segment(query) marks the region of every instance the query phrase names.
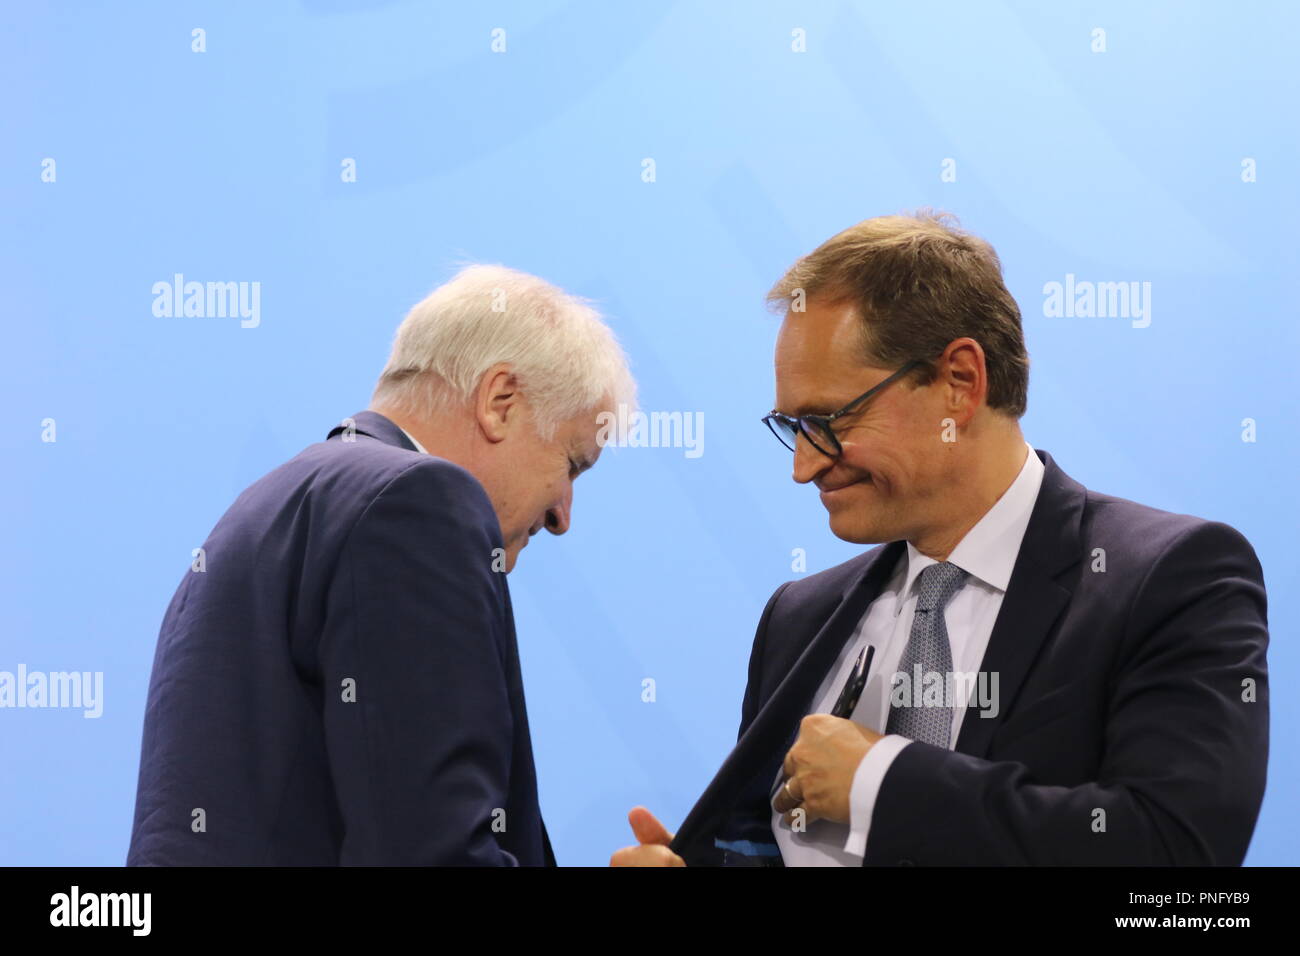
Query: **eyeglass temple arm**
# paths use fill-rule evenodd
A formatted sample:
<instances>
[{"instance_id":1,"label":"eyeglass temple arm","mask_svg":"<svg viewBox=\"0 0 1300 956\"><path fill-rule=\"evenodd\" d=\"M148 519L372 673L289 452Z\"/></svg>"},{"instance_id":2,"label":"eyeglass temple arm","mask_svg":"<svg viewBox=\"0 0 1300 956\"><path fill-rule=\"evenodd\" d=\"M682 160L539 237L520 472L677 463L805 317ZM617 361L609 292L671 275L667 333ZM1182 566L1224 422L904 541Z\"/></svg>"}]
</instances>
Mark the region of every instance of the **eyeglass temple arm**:
<instances>
[{"instance_id":1,"label":"eyeglass temple arm","mask_svg":"<svg viewBox=\"0 0 1300 956\"><path fill-rule=\"evenodd\" d=\"M829 416L802 416L806 418L819 420L829 424L843 415L850 413L857 405L890 383L924 362L920 360L912 360L891 375L835 413Z\"/></svg>"}]
</instances>

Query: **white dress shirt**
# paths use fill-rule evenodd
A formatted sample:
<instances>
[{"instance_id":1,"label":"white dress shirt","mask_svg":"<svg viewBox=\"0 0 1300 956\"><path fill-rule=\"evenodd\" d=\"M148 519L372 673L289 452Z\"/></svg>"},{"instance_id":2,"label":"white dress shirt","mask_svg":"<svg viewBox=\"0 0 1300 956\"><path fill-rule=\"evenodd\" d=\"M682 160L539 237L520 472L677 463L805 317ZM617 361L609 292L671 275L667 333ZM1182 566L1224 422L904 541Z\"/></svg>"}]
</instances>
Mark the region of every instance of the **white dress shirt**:
<instances>
[{"instance_id":1,"label":"white dress shirt","mask_svg":"<svg viewBox=\"0 0 1300 956\"><path fill-rule=\"evenodd\" d=\"M944 618L951 644L953 671L972 675L980 668L1042 480L1044 465L1027 442L1027 456L1015 481L951 552L947 560L970 574L946 607ZM815 706L811 713L830 713L864 644L876 648L868 680L852 718L855 722L883 734L888 721L891 681L909 640L921 570L937 561L924 555L909 542L890 579L867 610L813 699ZM863 861L876 797L887 770L898 753L912 741L889 733L868 750L855 772L850 793L850 824L819 820L807 824L804 832L796 832L773 810L772 827L785 866L861 866ZM955 746L968 702L955 702L949 749Z\"/></svg>"}]
</instances>

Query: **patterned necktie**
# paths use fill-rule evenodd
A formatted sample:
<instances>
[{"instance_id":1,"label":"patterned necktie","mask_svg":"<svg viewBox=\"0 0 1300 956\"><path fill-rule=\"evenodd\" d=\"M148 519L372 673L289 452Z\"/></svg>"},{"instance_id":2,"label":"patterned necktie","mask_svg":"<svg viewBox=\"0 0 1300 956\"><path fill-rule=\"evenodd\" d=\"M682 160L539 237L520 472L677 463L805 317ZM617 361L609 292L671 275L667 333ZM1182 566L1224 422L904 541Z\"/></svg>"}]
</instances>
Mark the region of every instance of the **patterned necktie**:
<instances>
[{"instance_id":1,"label":"patterned necktie","mask_svg":"<svg viewBox=\"0 0 1300 956\"><path fill-rule=\"evenodd\" d=\"M968 573L947 561L928 566L920 573L919 593L909 639L898 669L904 676L904 680L912 682L910 706L891 706L886 732L948 749L952 725L952 708L948 704L947 691L952 665L951 648L944 618L944 609L963 584ZM941 675L942 704L922 706L923 691L929 684L918 685L915 680L917 664L923 677L933 673Z\"/></svg>"}]
</instances>

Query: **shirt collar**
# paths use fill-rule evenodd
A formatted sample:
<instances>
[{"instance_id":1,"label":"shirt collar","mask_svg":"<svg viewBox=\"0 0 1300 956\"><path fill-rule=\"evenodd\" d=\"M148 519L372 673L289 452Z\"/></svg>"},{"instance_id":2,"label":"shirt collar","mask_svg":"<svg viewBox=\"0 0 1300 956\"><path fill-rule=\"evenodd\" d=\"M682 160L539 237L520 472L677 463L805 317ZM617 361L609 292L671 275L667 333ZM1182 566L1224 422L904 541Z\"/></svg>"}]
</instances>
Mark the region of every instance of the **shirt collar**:
<instances>
[{"instance_id":1,"label":"shirt collar","mask_svg":"<svg viewBox=\"0 0 1300 956\"><path fill-rule=\"evenodd\" d=\"M1027 455L1019 474L1006 491L960 541L946 560L995 589L1005 592L1009 584L1012 570L1040 488L1045 468L1034 449L1026 441ZM908 595L921 572L927 567L938 562L922 553L909 541L907 545L907 568L901 595Z\"/></svg>"},{"instance_id":2,"label":"shirt collar","mask_svg":"<svg viewBox=\"0 0 1300 956\"><path fill-rule=\"evenodd\" d=\"M425 448L408 432L404 429L400 429L403 433L419 452L423 454L428 454Z\"/></svg>"}]
</instances>

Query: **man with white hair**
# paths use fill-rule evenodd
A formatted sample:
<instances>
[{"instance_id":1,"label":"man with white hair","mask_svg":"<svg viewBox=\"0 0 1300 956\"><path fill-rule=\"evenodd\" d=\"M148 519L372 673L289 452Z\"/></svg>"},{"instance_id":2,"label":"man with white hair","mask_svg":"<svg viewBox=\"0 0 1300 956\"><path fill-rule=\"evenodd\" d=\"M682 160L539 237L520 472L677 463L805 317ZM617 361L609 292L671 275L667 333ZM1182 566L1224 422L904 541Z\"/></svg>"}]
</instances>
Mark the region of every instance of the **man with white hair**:
<instances>
[{"instance_id":1,"label":"man with white hair","mask_svg":"<svg viewBox=\"0 0 1300 956\"><path fill-rule=\"evenodd\" d=\"M598 416L634 399L634 386L620 345L594 309L538 278L500 267L470 266L413 308L402 324L371 405L246 490L217 524L176 592L161 627L147 705L129 865L294 865L381 864L555 865L541 817L506 573L539 529L562 535L570 525L573 481L599 457Z\"/></svg>"}]
</instances>

